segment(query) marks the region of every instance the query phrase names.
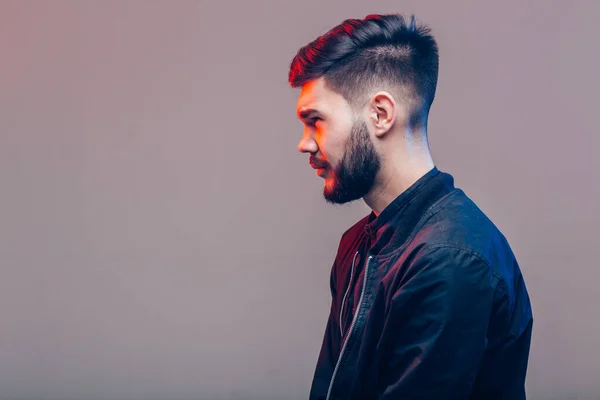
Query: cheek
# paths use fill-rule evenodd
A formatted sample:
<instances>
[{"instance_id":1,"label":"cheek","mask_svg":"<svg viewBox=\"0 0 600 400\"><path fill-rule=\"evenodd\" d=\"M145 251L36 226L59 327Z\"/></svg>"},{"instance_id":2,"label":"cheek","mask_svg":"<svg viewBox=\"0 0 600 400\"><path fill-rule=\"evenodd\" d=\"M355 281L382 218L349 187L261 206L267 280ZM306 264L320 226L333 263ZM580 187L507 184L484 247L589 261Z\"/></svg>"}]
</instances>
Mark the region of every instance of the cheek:
<instances>
[{"instance_id":1,"label":"cheek","mask_svg":"<svg viewBox=\"0 0 600 400\"><path fill-rule=\"evenodd\" d=\"M333 132L325 132L325 130L321 130L316 132L315 138L323 158L328 162L330 168L334 168L338 160L343 156L344 152L344 146L345 142L342 140L343 138Z\"/></svg>"}]
</instances>

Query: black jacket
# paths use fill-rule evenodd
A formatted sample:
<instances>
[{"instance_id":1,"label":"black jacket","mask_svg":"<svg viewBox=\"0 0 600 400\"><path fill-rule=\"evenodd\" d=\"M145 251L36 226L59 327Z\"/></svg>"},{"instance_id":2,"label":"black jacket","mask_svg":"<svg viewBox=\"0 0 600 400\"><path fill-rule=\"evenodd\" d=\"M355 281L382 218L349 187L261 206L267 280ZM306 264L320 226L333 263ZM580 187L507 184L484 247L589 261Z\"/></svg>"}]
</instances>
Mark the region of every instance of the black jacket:
<instances>
[{"instance_id":1,"label":"black jacket","mask_svg":"<svg viewBox=\"0 0 600 400\"><path fill-rule=\"evenodd\" d=\"M505 237L463 191L454 187L454 177L434 168L387 206L377 218L373 212L343 233L331 273L331 308L310 394L310 400L325 399L429 399L434 400L455 399L516 400L525 399L525 382L533 320L529 297L517 262Z\"/></svg>"}]
</instances>

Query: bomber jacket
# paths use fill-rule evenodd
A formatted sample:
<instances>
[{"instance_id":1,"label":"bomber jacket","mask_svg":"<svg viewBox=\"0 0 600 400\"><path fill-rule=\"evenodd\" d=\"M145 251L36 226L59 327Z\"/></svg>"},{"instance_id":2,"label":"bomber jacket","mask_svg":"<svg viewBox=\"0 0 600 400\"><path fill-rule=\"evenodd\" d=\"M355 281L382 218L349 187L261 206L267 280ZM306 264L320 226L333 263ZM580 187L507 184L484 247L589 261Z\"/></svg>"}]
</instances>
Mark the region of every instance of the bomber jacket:
<instances>
[{"instance_id":1,"label":"bomber jacket","mask_svg":"<svg viewBox=\"0 0 600 400\"><path fill-rule=\"evenodd\" d=\"M461 189L455 187L453 176L435 167L400 195L377 216L372 212L342 234L331 272L331 306L310 392L310 400L354 399L405 400L427 399L436 400L455 399L516 400L525 399L525 383L533 321L530 299L517 261L505 237L493 223Z\"/></svg>"}]
</instances>

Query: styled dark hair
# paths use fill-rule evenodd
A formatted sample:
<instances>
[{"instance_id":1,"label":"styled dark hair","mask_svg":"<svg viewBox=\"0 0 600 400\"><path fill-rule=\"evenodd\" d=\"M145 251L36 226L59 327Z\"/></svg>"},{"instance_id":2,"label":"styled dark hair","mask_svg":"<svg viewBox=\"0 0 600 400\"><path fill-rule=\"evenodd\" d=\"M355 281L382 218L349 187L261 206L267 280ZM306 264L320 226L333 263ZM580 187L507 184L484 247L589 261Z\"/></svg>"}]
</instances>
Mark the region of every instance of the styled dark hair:
<instances>
[{"instance_id":1,"label":"styled dark hair","mask_svg":"<svg viewBox=\"0 0 600 400\"><path fill-rule=\"evenodd\" d=\"M416 125L426 122L428 113L435 96L439 65L438 47L428 27L416 24L413 14L408 25L403 16L398 14L381 15L371 14L362 19L348 19L300 49L291 62L289 73L289 83L294 88L300 87L310 81L322 77L326 86L331 90L342 95L354 109L365 104L373 90L388 90L395 99L408 107L410 114L410 123Z\"/></svg>"}]
</instances>

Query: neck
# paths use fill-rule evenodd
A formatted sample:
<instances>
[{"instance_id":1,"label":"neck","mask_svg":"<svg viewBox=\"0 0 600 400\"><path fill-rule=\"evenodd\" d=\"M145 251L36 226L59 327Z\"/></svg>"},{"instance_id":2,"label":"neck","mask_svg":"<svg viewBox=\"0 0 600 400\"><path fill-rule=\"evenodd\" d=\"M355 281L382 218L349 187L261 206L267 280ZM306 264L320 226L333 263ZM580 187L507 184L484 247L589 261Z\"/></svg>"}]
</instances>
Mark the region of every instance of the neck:
<instances>
[{"instance_id":1,"label":"neck","mask_svg":"<svg viewBox=\"0 0 600 400\"><path fill-rule=\"evenodd\" d=\"M402 157L397 155L387 161L400 160L394 163L390 163L386 166L382 162L382 167L374 184L372 189L362 198L377 216L394 200L428 172L435 166L435 165L428 150L409 156Z\"/></svg>"}]
</instances>

